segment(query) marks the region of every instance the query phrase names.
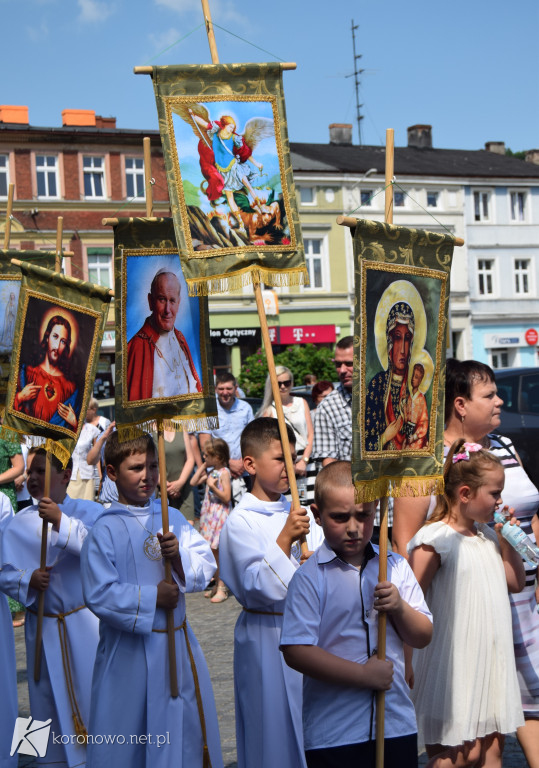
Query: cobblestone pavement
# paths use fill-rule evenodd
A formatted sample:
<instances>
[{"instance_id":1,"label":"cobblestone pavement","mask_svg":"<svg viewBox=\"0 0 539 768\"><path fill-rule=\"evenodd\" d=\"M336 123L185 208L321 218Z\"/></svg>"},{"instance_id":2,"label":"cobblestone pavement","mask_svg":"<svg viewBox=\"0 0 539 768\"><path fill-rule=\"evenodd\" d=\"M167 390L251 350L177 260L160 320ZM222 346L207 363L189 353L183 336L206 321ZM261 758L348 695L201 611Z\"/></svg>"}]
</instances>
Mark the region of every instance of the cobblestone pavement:
<instances>
[{"instance_id":1,"label":"cobblestone pavement","mask_svg":"<svg viewBox=\"0 0 539 768\"><path fill-rule=\"evenodd\" d=\"M193 629L204 651L209 668L215 695L219 721L224 763L226 768L237 768L236 758L233 680L232 660L233 656L233 630L240 609L234 597L221 604L212 604L200 594L187 595L187 615ZM20 716L29 716L29 709L24 641L24 629L16 629L17 672ZM503 768L526 768L526 762L515 739L510 737L507 741L504 756ZM32 758L20 756L19 767L33 768L37 765ZM425 766L427 761L424 755L420 759L420 766Z\"/></svg>"}]
</instances>

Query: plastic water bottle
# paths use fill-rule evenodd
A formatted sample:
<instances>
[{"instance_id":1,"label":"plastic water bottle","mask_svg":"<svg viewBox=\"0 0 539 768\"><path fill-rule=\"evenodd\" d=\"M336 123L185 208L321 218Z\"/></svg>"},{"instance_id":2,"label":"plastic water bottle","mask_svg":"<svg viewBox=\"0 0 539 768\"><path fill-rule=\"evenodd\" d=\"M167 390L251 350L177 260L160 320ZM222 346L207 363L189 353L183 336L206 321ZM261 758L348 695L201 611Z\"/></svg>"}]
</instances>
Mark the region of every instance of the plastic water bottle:
<instances>
[{"instance_id":1,"label":"plastic water bottle","mask_svg":"<svg viewBox=\"0 0 539 768\"><path fill-rule=\"evenodd\" d=\"M522 558L532 565L539 565L539 549L520 527L516 525L512 525L500 511L494 511L494 522L503 524L501 531L503 536L520 555Z\"/></svg>"}]
</instances>

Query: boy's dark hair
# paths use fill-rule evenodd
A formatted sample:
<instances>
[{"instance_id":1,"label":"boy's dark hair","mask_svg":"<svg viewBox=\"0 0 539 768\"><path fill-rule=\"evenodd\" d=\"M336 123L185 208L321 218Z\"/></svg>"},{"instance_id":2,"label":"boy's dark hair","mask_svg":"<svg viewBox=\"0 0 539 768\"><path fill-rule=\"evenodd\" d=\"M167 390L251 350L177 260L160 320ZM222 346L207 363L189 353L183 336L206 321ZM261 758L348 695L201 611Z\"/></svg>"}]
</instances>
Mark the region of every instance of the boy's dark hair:
<instances>
[{"instance_id":1,"label":"boy's dark hair","mask_svg":"<svg viewBox=\"0 0 539 768\"><path fill-rule=\"evenodd\" d=\"M336 488L350 487L354 487L352 476L351 461L339 460L326 465L318 474L315 482L314 493L314 499L319 511L323 511L329 494Z\"/></svg>"},{"instance_id":2,"label":"boy's dark hair","mask_svg":"<svg viewBox=\"0 0 539 768\"><path fill-rule=\"evenodd\" d=\"M157 449L155 443L151 435L144 434L134 439L120 442L117 431L113 431L106 441L105 448L104 457L106 465L112 465L116 470L126 458L134 454L141 454L150 453L157 456Z\"/></svg>"},{"instance_id":3,"label":"boy's dark hair","mask_svg":"<svg viewBox=\"0 0 539 768\"><path fill-rule=\"evenodd\" d=\"M57 473L60 473L66 470L72 470L73 466L73 462L71 456L69 459L65 467L63 467L62 462L53 454L51 454L51 464ZM46 457L47 451L41 447L37 446L29 449L28 456L41 456Z\"/></svg>"},{"instance_id":4,"label":"boy's dark hair","mask_svg":"<svg viewBox=\"0 0 539 768\"><path fill-rule=\"evenodd\" d=\"M244 429L241 435L241 451L242 457L249 456L258 456L267 449L273 440L281 441L278 419L270 417L260 417L250 422ZM287 431L289 442L294 445L296 444L296 437L294 432L290 425L286 424Z\"/></svg>"},{"instance_id":5,"label":"boy's dark hair","mask_svg":"<svg viewBox=\"0 0 539 768\"><path fill-rule=\"evenodd\" d=\"M339 340L336 344L336 348L343 350L348 349L354 345L354 338L352 335L348 335Z\"/></svg>"},{"instance_id":6,"label":"boy's dark hair","mask_svg":"<svg viewBox=\"0 0 539 768\"><path fill-rule=\"evenodd\" d=\"M233 383L236 387L237 381L233 374L229 372L223 372L216 375L215 384L216 385L223 383Z\"/></svg>"},{"instance_id":7,"label":"boy's dark hair","mask_svg":"<svg viewBox=\"0 0 539 768\"><path fill-rule=\"evenodd\" d=\"M454 402L457 397L463 397L467 400L471 399L472 387L476 381L491 382L495 382L495 376L492 368L483 363L473 360L460 361L454 358L448 358L446 362L445 416L446 423L453 414Z\"/></svg>"}]
</instances>

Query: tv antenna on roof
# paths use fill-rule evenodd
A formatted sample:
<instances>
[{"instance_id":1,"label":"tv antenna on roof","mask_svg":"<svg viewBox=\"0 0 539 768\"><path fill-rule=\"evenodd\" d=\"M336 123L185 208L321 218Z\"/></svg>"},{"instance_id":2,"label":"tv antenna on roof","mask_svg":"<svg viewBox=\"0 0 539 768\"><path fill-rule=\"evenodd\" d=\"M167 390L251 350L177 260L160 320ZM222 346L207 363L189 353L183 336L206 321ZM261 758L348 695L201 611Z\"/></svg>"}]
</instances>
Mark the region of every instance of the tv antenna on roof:
<instances>
[{"instance_id":1,"label":"tv antenna on roof","mask_svg":"<svg viewBox=\"0 0 539 768\"><path fill-rule=\"evenodd\" d=\"M359 103L359 93L360 81L359 77L365 70L358 67L358 61L362 58L362 54L356 54L356 47L355 32L359 27L359 25L354 25L354 21L352 19L351 26L353 47L354 67L354 72L346 77L354 77L354 82L356 97L356 116L358 132L358 142L360 146L362 145L361 130L361 121L363 117L361 114L361 108L363 105Z\"/></svg>"}]
</instances>

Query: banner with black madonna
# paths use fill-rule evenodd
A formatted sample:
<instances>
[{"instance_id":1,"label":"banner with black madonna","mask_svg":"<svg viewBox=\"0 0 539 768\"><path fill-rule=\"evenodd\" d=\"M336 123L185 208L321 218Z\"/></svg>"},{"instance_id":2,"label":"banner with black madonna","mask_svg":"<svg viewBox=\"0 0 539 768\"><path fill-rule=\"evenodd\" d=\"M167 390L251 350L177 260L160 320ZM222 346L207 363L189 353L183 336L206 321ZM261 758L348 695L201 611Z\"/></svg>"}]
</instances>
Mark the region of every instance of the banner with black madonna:
<instances>
[{"instance_id":1,"label":"banner with black madonna","mask_svg":"<svg viewBox=\"0 0 539 768\"><path fill-rule=\"evenodd\" d=\"M172 212L184 275L191 295L208 295L238 288L251 283L263 282L269 286L298 285L308 281L290 157L281 66L277 63L258 64L220 64L153 67L153 78Z\"/></svg>"},{"instance_id":2,"label":"banner with black madonna","mask_svg":"<svg viewBox=\"0 0 539 768\"><path fill-rule=\"evenodd\" d=\"M5 438L27 435L35 445L44 443L45 449L57 456L64 466L70 457L83 425L89 400L92 394L93 383L111 296L108 289L30 264L21 263L22 276L13 343L12 363L7 392L6 410L2 433Z\"/></svg>"},{"instance_id":3,"label":"banner with black madonna","mask_svg":"<svg viewBox=\"0 0 539 768\"><path fill-rule=\"evenodd\" d=\"M166 428L193 431L217 427L217 411L214 386L207 297L189 297L178 253L172 219L120 219L114 228L115 250L116 338L116 421L120 439L129 439L154 428L156 420L163 420Z\"/></svg>"},{"instance_id":4,"label":"banner with black madonna","mask_svg":"<svg viewBox=\"0 0 539 768\"><path fill-rule=\"evenodd\" d=\"M41 266L51 270L55 264L55 252L31 251L21 251L13 249L0 250L0 306L4 308L0 312L0 408L3 412L5 406L14 336L21 281L21 270L10 262L13 258L26 262L36 263Z\"/></svg>"},{"instance_id":5,"label":"banner with black madonna","mask_svg":"<svg viewBox=\"0 0 539 768\"><path fill-rule=\"evenodd\" d=\"M368 501L387 496L423 496L442 492L445 367L450 275L454 240L451 235L358 219L353 235L356 282L354 375L353 396L353 472L357 500Z\"/></svg>"}]
</instances>

